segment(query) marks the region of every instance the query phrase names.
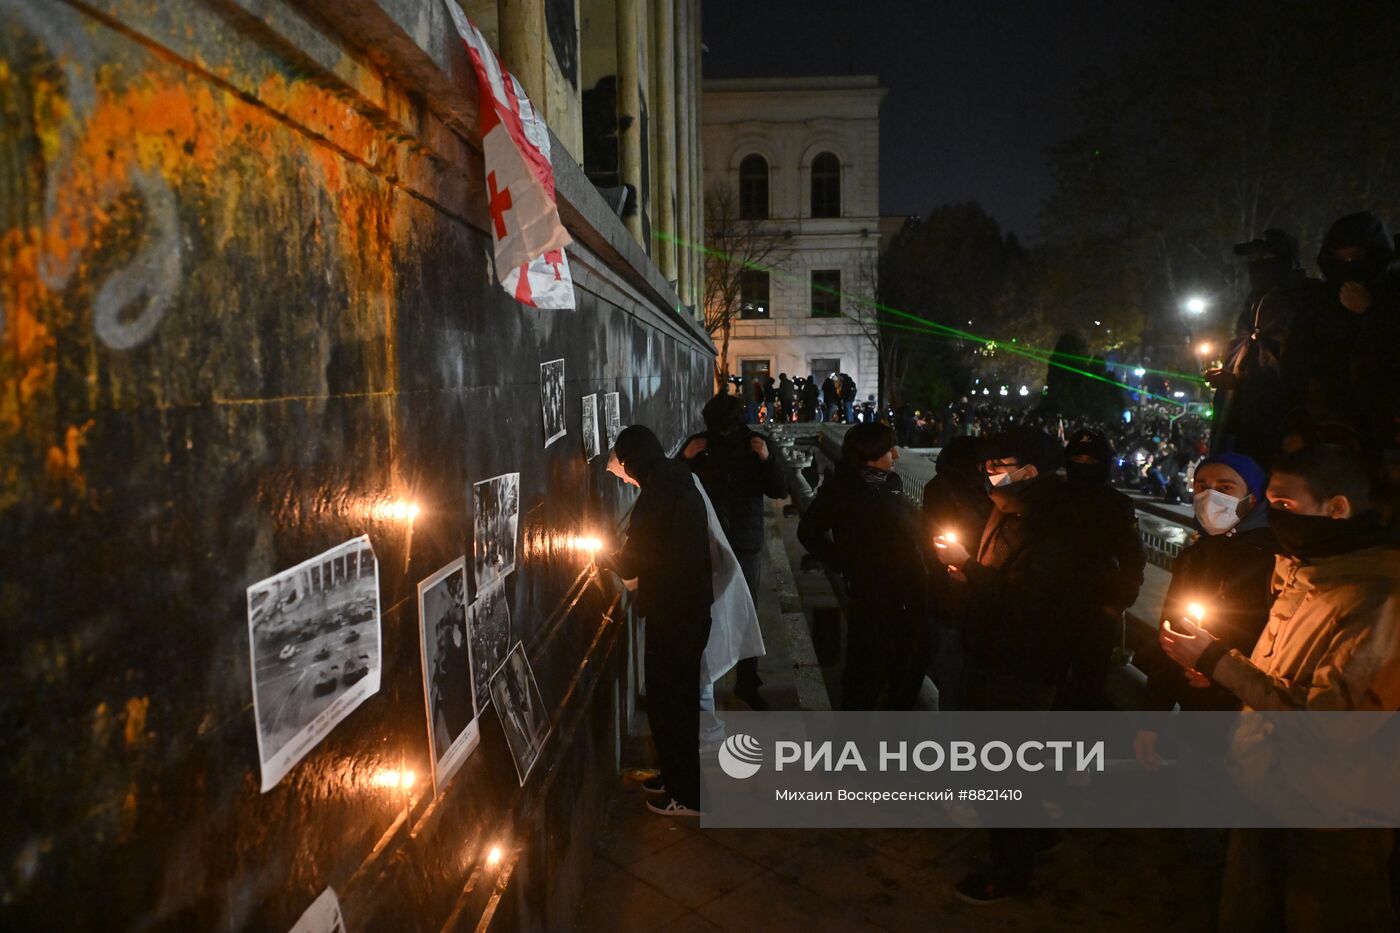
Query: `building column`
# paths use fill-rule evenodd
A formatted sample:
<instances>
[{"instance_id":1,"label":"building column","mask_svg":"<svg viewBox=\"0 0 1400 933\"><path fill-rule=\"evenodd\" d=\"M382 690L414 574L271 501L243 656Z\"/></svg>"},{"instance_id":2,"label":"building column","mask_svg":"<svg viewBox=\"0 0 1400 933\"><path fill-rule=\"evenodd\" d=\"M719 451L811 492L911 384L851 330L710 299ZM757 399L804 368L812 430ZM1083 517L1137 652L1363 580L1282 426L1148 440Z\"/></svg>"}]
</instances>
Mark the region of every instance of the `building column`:
<instances>
[{"instance_id":1,"label":"building column","mask_svg":"<svg viewBox=\"0 0 1400 933\"><path fill-rule=\"evenodd\" d=\"M504 65L520 82L529 98L545 119L549 118L545 75L544 44L547 39L544 6L544 0L498 0L499 49Z\"/></svg>"},{"instance_id":2,"label":"building column","mask_svg":"<svg viewBox=\"0 0 1400 933\"><path fill-rule=\"evenodd\" d=\"M696 247L692 235L692 217L693 209L689 170L691 161L689 131L692 122L698 119L698 105L689 56L691 28L688 0L676 0L674 51L674 63L677 104L673 141L676 156L675 163L674 188L677 203L675 235L685 241L679 244L676 258L679 299L683 305L693 306L693 257Z\"/></svg>"},{"instance_id":3,"label":"building column","mask_svg":"<svg viewBox=\"0 0 1400 933\"><path fill-rule=\"evenodd\" d=\"M618 137L620 182L631 187L636 197L635 210L623 218L625 225L634 238L646 248L642 235L641 201L643 196L641 176L641 103L639 57L640 46L638 25L641 0L618 0L616 10L616 44L618 61L617 80L619 127ZM625 129L620 125L625 119L629 123Z\"/></svg>"},{"instance_id":4,"label":"building column","mask_svg":"<svg viewBox=\"0 0 1400 933\"><path fill-rule=\"evenodd\" d=\"M688 128L690 160L689 169L692 207L691 216L691 241L698 244L704 242L703 162L700 129L701 120L700 103L703 81L703 72L701 58L701 0L685 0L689 11L691 26L689 50L691 60L690 71L694 96L694 114ZM692 299L698 316L704 318L700 307L704 294L704 253L699 249L692 249Z\"/></svg>"},{"instance_id":5,"label":"building column","mask_svg":"<svg viewBox=\"0 0 1400 933\"><path fill-rule=\"evenodd\" d=\"M653 0L652 28L655 41L651 70L655 77L652 99L652 118L656 127L656 178L657 202L653 227L653 254L664 278L671 282L677 282L675 237L682 235L676 224L675 200L677 187L675 45L675 0Z\"/></svg>"}]
</instances>

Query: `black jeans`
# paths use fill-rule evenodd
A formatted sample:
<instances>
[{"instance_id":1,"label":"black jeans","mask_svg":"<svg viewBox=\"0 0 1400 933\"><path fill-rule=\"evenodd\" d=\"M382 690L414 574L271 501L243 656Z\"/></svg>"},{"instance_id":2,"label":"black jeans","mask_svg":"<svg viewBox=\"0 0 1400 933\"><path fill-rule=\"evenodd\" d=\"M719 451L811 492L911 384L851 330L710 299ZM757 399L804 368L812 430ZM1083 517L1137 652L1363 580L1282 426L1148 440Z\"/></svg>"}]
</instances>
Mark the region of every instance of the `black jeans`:
<instances>
[{"instance_id":1,"label":"black jeans","mask_svg":"<svg viewBox=\"0 0 1400 933\"><path fill-rule=\"evenodd\" d=\"M736 663L736 679L735 692L741 694L757 692L762 684L758 671L758 658L743 658ZM758 600L758 590L761 578L761 551L750 554L735 554L756 609Z\"/></svg>"},{"instance_id":2,"label":"black jeans","mask_svg":"<svg viewBox=\"0 0 1400 933\"><path fill-rule=\"evenodd\" d=\"M699 611L654 612L647 618L645 668L648 719L656 749L661 775L671 797L693 809L699 809L699 708L697 700L701 661L709 635L711 620L707 607Z\"/></svg>"},{"instance_id":3,"label":"black jeans","mask_svg":"<svg viewBox=\"0 0 1400 933\"><path fill-rule=\"evenodd\" d=\"M976 665L968 673L964 686L968 709L996 711L1041 711L1055 708L1056 686L1028 681L1022 676L990 670L983 665ZM1036 854L1058 841L1059 831L1051 828L1003 828L988 830L992 862L991 873L993 880L1014 891L1030 885ZM1030 813L1036 802L1026 801L1010 805L1018 812Z\"/></svg>"},{"instance_id":4,"label":"black jeans","mask_svg":"<svg viewBox=\"0 0 1400 933\"><path fill-rule=\"evenodd\" d=\"M848 606L845 663L842 679L842 710L911 710L915 708L924 677L929 651L928 628L921 612L904 606L872 602L852 592Z\"/></svg>"}]
</instances>

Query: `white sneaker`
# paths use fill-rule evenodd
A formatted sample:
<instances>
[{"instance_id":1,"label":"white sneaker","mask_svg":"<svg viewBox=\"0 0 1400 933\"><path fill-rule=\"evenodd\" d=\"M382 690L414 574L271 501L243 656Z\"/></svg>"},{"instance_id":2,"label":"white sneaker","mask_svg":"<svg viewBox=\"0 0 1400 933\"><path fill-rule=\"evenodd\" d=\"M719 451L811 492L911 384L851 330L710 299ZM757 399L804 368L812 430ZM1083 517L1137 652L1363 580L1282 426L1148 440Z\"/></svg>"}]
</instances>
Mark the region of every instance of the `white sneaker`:
<instances>
[{"instance_id":1,"label":"white sneaker","mask_svg":"<svg viewBox=\"0 0 1400 933\"><path fill-rule=\"evenodd\" d=\"M646 802L647 809L659 815L677 817L696 817L701 816L700 811L687 807L674 798L668 798L663 806L650 799Z\"/></svg>"}]
</instances>

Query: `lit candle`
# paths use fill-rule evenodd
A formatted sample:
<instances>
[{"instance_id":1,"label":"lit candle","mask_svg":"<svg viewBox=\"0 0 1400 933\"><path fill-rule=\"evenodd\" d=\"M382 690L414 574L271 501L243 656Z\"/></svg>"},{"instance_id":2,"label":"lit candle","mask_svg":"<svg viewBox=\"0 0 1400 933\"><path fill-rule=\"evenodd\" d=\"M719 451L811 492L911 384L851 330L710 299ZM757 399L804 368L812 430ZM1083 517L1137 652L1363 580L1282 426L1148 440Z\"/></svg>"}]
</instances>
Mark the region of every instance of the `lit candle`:
<instances>
[{"instance_id":1,"label":"lit candle","mask_svg":"<svg viewBox=\"0 0 1400 933\"><path fill-rule=\"evenodd\" d=\"M487 866L493 869L499 866L503 856L502 849L498 846L492 846L487 856Z\"/></svg>"},{"instance_id":2,"label":"lit candle","mask_svg":"<svg viewBox=\"0 0 1400 933\"><path fill-rule=\"evenodd\" d=\"M1187 617L1201 627L1205 627L1206 611L1205 606L1201 603L1197 602L1192 602L1187 605Z\"/></svg>"}]
</instances>

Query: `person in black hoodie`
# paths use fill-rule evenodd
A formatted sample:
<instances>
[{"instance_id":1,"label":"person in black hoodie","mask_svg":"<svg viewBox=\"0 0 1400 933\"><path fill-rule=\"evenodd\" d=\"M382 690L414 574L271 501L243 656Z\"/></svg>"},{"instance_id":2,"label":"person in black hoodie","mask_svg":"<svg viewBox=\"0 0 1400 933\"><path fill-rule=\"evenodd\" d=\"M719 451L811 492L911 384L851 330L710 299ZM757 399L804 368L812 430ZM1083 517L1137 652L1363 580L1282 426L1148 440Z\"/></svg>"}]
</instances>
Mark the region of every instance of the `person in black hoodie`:
<instances>
[{"instance_id":1,"label":"person in black hoodie","mask_svg":"<svg viewBox=\"0 0 1400 933\"><path fill-rule=\"evenodd\" d=\"M1059 441L1039 429L1022 425L992 439L985 465L988 493L995 506L974 556L960 541L940 540L935 547L950 576L963 585L968 609L968 663L964 676L966 708L976 710L1051 710L1067 674L1074 639L1068 637L1096 607L1095 587L1084 585L1092 573L1083 556L1078 521L1062 480L1056 474L1061 452ZM1029 889L1035 855L1059 841L1054 831L1031 829L991 829L991 869L976 872L955 886L958 897L973 904L991 904Z\"/></svg>"},{"instance_id":2,"label":"person in black hoodie","mask_svg":"<svg viewBox=\"0 0 1400 933\"><path fill-rule=\"evenodd\" d=\"M710 635L713 595L708 517L704 501L688 467L667 458L657 437L646 427L633 424L617 435L608 470L641 490L631 513L626 542L616 554L600 559L599 564L637 582L636 613L646 619L645 674L648 718L656 747L662 779L670 797L663 804L648 800L647 808L670 817L699 815L699 707L696 695L701 675L701 661Z\"/></svg>"},{"instance_id":3,"label":"person in black hoodie","mask_svg":"<svg viewBox=\"0 0 1400 933\"><path fill-rule=\"evenodd\" d=\"M1400 269L1390 267L1395 255L1394 245L1381 220L1365 211L1339 218L1328 231L1317 261L1342 310L1342 321L1337 327L1347 338L1328 375L1347 384L1343 401L1335 402L1334 412L1354 424L1363 453L1374 468L1388 456L1393 461L1400 456L1400 366L1395 365L1400 348Z\"/></svg>"},{"instance_id":4,"label":"person in black hoodie","mask_svg":"<svg viewBox=\"0 0 1400 933\"><path fill-rule=\"evenodd\" d=\"M1264 627L1273 599L1270 588L1278 542L1268 523L1267 474L1254 460L1241 454L1229 453L1206 459L1196 469L1193 482L1196 523L1203 534L1177 556L1160 619L1174 619L1204 610L1204 619L1195 618L1229 646L1248 656ZM1143 704L1145 710L1169 711L1175 706L1188 711L1239 710L1239 698L1193 671L1184 670L1155 647L1141 662L1148 675ZM1135 753L1140 763L1151 770L1161 767L1156 732L1143 730L1135 738Z\"/></svg>"},{"instance_id":5,"label":"person in black hoodie","mask_svg":"<svg viewBox=\"0 0 1400 933\"><path fill-rule=\"evenodd\" d=\"M754 603L757 607L764 536L764 498L785 499L786 487L777 457L772 454L768 439L745 426L743 405L735 396L720 394L709 400L701 411L706 430L687 439L680 456L700 480L714 508L726 538L737 559ZM761 685L756 658L744 658L736 666L735 694L756 711L769 708L759 691Z\"/></svg>"},{"instance_id":6,"label":"person in black hoodie","mask_svg":"<svg viewBox=\"0 0 1400 933\"><path fill-rule=\"evenodd\" d=\"M847 710L914 709L923 682L928 649L924 619L926 578L918 524L911 506L903 499L900 478L892 472L897 453L892 428L881 423L861 423L848 428L842 443L842 458L833 475L822 483L799 523L798 536L804 548L831 569L840 571L847 582L847 644L840 705Z\"/></svg>"},{"instance_id":7,"label":"person in black hoodie","mask_svg":"<svg viewBox=\"0 0 1400 933\"><path fill-rule=\"evenodd\" d=\"M1222 368L1206 372L1205 379L1217 390L1213 405L1212 450L1241 452L1265 463L1278 454L1286 416L1307 401L1309 377L1320 368L1315 358L1316 345L1305 336L1317 328L1323 302L1322 283L1305 275L1300 266L1298 240L1280 229L1268 229L1257 239L1236 245L1233 251L1247 262L1249 291Z\"/></svg>"},{"instance_id":8,"label":"person in black hoodie","mask_svg":"<svg viewBox=\"0 0 1400 933\"><path fill-rule=\"evenodd\" d=\"M965 542L979 541L993 507L985 488L985 475L982 470L982 442L978 437L952 437L941 450L936 463L936 475L924 486L922 508L925 544L930 543L938 536L953 533ZM953 582L944 574L933 574L930 581L933 653L932 671L939 694L939 709L960 709L964 655L963 634L964 616Z\"/></svg>"},{"instance_id":9,"label":"person in black hoodie","mask_svg":"<svg viewBox=\"0 0 1400 933\"><path fill-rule=\"evenodd\" d=\"M1091 589L1088 609L1080 627L1075 630L1069 677L1057 704L1060 708L1085 710L1110 708L1104 691L1114 649L1122 640L1123 613L1135 602L1143 582L1146 558L1138 532L1135 508L1130 498L1110 486L1111 464L1115 454L1109 439L1097 431L1083 428L1072 435L1065 450L1067 485L1070 506L1076 515L1076 527L1080 530L1082 554L1091 565L1092 572L1083 583Z\"/></svg>"}]
</instances>

